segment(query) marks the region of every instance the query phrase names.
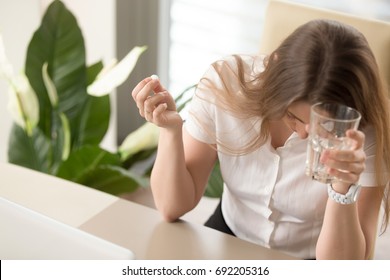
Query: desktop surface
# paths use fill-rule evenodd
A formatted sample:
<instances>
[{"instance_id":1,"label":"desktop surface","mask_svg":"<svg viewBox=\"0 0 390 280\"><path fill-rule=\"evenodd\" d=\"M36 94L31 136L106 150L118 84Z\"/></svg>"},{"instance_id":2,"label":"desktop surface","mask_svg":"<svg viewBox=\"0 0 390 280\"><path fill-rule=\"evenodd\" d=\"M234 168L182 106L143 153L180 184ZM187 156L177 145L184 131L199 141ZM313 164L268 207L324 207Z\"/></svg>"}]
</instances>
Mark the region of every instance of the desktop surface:
<instances>
[{"instance_id":1,"label":"desktop surface","mask_svg":"<svg viewBox=\"0 0 390 280\"><path fill-rule=\"evenodd\" d=\"M11 164L0 163L0 197L15 203L49 219L59 223L68 230L76 229L95 237L99 240L108 242L130 251L135 255L136 259L222 259L295 259L283 253L262 247L206 227L202 225L179 220L178 222L170 223L164 222L157 210L122 199L99 191L42 173ZM28 250L34 246L31 242L25 243L24 248ZM11 227L13 222L12 215L5 216ZM11 234L24 233L22 228L15 229ZM0 225L3 230L4 216L0 220ZM48 256L54 259L61 258L61 256ZM39 256L32 254L28 258L36 258ZM12 237L9 241L17 240Z\"/></svg>"},{"instance_id":2,"label":"desktop surface","mask_svg":"<svg viewBox=\"0 0 390 280\"><path fill-rule=\"evenodd\" d=\"M181 259L183 260L194 259L280 259L287 260L296 258L274 250L268 249L263 247L217 231L199 224L195 224L180 220L176 222L170 223L163 221L159 213L154 209L131 202L120 199L92 218L84 224L79 227L85 231L92 233L104 239L110 240L124 247L132 249L138 259Z\"/></svg>"}]
</instances>

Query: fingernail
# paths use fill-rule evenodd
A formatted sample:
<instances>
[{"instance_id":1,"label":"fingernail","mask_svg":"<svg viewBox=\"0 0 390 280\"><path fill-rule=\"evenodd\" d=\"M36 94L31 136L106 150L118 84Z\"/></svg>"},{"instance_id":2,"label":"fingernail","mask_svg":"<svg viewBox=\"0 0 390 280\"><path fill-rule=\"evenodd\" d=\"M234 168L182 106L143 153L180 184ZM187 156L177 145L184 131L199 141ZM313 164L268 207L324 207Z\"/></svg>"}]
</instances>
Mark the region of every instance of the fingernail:
<instances>
[{"instance_id":1,"label":"fingernail","mask_svg":"<svg viewBox=\"0 0 390 280\"><path fill-rule=\"evenodd\" d=\"M150 76L153 80L159 80L159 77L156 75L154 74Z\"/></svg>"}]
</instances>

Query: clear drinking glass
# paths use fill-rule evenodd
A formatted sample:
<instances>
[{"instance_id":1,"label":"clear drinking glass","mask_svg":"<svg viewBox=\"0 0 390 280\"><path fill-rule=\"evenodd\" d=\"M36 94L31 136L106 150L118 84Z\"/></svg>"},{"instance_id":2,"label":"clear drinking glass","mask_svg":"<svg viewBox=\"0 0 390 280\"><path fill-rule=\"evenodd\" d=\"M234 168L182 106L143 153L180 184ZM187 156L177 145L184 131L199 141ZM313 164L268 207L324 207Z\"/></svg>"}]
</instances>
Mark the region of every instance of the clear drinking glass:
<instances>
[{"instance_id":1,"label":"clear drinking glass","mask_svg":"<svg viewBox=\"0 0 390 280\"><path fill-rule=\"evenodd\" d=\"M313 179L325 183L330 183L337 180L337 179L327 173L327 167L320 162L321 153L325 150L330 149L346 150L350 149L352 144L346 136L346 131L350 129L357 129L362 115L356 110L350 107L344 105L333 103L316 103L311 108L309 132L306 163L306 175L310 176Z\"/></svg>"}]
</instances>

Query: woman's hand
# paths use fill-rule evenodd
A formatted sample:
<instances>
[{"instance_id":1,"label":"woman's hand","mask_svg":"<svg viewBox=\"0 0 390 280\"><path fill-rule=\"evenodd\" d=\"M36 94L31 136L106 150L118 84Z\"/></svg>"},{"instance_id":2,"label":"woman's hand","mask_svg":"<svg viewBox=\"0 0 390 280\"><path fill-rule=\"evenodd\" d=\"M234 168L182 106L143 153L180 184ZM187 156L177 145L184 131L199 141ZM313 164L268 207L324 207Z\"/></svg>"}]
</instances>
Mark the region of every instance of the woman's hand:
<instances>
[{"instance_id":1,"label":"woman's hand","mask_svg":"<svg viewBox=\"0 0 390 280\"><path fill-rule=\"evenodd\" d=\"M134 99L139 110L140 115L146 119L146 120L164 128L176 127L177 125L181 126L183 121L177 111L174 99L172 97L168 91L163 87L158 79L153 79L150 77L148 77L143 80L133 89L132 94L133 99Z\"/></svg>"},{"instance_id":2,"label":"woman's hand","mask_svg":"<svg viewBox=\"0 0 390 280\"><path fill-rule=\"evenodd\" d=\"M356 130L348 130L346 134L352 144L352 148L348 150L331 150L329 149L324 151L321 156L320 161L325 164L328 168L328 173L333 176L339 179L340 182L334 183L332 185L335 190L341 193L346 193L348 190L350 185L359 181L360 175L365 169L365 161L366 157L365 153L363 149L364 145L365 136L363 132Z\"/></svg>"}]
</instances>

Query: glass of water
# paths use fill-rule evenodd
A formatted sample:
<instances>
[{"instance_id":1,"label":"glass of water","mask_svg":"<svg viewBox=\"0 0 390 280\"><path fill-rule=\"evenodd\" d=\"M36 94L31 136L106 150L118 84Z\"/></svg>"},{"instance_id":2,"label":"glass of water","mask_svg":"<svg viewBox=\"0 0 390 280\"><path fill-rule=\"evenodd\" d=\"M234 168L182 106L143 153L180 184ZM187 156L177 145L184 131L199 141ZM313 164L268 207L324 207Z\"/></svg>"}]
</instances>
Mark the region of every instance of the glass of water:
<instances>
[{"instance_id":1,"label":"glass of water","mask_svg":"<svg viewBox=\"0 0 390 280\"><path fill-rule=\"evenodd\" d=\"M309 132L306 163L306 175L310 176L313 179L325 183L330 183L338 180L327 173L327 167L319 161L323 151L328 149L347 150L351 148L352 144L346 136L346 131L350 129L357 129L362 115L356 110L350 107L341 104L331 103L317 103L311 107Z\"/></svg>"}]
</instances>

